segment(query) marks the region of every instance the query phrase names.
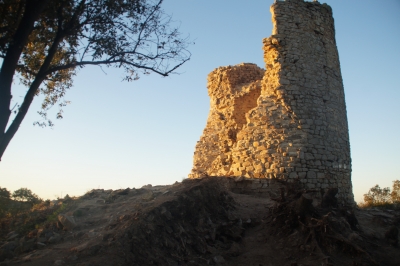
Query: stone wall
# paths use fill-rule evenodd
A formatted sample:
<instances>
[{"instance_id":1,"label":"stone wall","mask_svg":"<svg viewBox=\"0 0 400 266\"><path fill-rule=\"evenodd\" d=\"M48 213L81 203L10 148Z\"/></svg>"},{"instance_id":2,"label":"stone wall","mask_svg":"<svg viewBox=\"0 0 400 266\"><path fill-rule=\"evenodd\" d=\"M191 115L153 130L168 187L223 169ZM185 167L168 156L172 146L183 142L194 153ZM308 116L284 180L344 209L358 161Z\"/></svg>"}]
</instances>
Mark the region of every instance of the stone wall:
<instances>
[{"instance_id":1,"label":"stone wall","mask_svg":"<svg viewBox=\"0 0 400 266\"><path fill-rule=\"evenodd\" d=\"M335 39L334 22L331 9L328 5L300 0L278 1L271 6L272 20L274 25L272 36L263 40L264 58L266 70L249 63L217 68L209 74L207 87L210 98L210 110L207 124L201 137L196 146L193 169L189 177L196 178L207 176L230 176L245 177L252 180L265 178L287 179L290 183L296 180L306 188L324 191L329 188L339 188L338 198L344 203L354 203L351 181L351 163L349 138L343 85Z\"/></svg>"}]
</instances>

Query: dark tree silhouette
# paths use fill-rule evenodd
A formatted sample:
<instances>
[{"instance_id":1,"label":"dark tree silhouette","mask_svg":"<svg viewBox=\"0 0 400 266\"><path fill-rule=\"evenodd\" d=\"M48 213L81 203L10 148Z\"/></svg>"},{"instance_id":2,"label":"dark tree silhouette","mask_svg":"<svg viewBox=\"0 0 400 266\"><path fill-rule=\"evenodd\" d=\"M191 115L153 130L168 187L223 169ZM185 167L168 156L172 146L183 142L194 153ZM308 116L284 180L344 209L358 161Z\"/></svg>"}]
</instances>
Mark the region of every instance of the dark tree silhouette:
<instances>
[{"instance_id":1,"label":"dark tree silhouette","mask_svg":"<svg viewBox=\"0 0 400 266\"><path fill-rule=\"evenodd\" d=\"M12 195L13 199L19 201L25 201L34 204L39 203L41 200L37 195L33 193L30 189L26 188L21 188L19 189L14 191Z\"/></svg>"},{"instance_id":2,"label":"dark tree silhouette","mask_svg":"<svg viewBox=\"0 0 400 266\"><path fill-rule=\"evenodd\" d=\"M60 109L55 118L62 118L62 108L66 103L63 98L66 92L72 85L72 79L78 68L89 65L121 67L126 72L125 80L130 81L138 79L140 74L156 73L166 77L191 58L187 49L189 42L186 38L182 38L178 29L172 26L171 17L165 14L161 8L162 0L0 0L0 60L1 64L0 75L0 159L24 118L35 96L41 94L45 96L40 113L45 122L37 122L40 126L52 125L51 120L47 119L47 110L57 104ZM28 88L22 103L11 108L13 81L18 78Z\"/></svg>"}]
</instances>

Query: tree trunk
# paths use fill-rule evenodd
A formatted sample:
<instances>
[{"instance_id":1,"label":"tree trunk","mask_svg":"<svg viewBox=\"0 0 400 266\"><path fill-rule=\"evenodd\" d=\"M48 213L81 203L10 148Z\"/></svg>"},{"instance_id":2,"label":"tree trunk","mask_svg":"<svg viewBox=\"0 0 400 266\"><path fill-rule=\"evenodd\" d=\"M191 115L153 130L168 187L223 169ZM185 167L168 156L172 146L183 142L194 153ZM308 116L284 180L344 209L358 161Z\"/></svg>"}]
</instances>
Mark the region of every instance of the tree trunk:
<instances>
[{"instance_id":1,"label":"tree trunk","mask_svg":"<svg viewBox=\"0 0 400 266\"><path fill-rule=\"evenodd\" d=\"M25 116L29 108L40 85L44 79L44 77L40 78L36 78L34 82L31 85L28 91L25 96L24 100L15 118L5 133L4 133L0 143L0 160L12 138L13 138Z\"/></svg>"},{"instance_id":2,"label":"tree trunk","mask_svg":"<svg viewBox=\"0 0 400 266\"><path fill-rule=\"evenodd\" d=\"M3 61L0 71L0 160L7 146L14 134L7 134L6 131L11 114L10 105L12 96L11 91L12 83L18 61L32 31L34 26L35 21L37 21L41 13L49 2L49 0L27 0L25 3L24 12L20 24L19 24L12 41L9 46Z\"/></svg>"}]
</instances>

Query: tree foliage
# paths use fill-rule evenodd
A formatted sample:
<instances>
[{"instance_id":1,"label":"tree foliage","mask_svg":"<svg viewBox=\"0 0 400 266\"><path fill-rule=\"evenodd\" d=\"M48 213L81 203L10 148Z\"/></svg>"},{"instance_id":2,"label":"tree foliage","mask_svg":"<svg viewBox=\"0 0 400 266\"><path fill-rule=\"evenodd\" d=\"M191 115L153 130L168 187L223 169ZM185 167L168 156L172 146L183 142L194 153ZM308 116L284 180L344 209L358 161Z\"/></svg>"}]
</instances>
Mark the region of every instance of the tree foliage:
<instances>
[{"instance_id":1,"label":"tree foliage","mask_svg":"<svg viewBox=\"0 0 400 266\"><path fill-rule=\"evenodd\" d=\"M29 189L25 188L21 188L19 189L14 191L12 195L13 199L19 201L23 201L28 202L33 204L31 205L39 203L41 200L40 198Z\"/></svg>"},{"instance_id":2,"label":"tree foliage","mask_svg":"<svg viewBox=\"0 0 400 266\"><path fill-rule=\"evenodd\" d=\"M66 91L72 87L73 79L78 69L87 65L92 65L122 68L125 72L125 80L130 81L138 79L141 74L156 73L166 77L191 58L187 49L188 43L187 38L182 38L178 28L174 27L170 17L161 8L162 0L0 0L0 59L2 64L0 71L0 159L25 116L35 96L43 94L44 100L39 114L45 119L37 123L42 126L52 125L51 120L47 118L47 112L54 104L60 109L55 118L62 118L62 107L68 103L64 98ZM11 108L12 85L17 77L28 89L22 102ZM9 122L13 112L14 120Z\"/></svg>"},{"instance_id":3,"label":"tree foliage","mask_svg":"<svg viewBox=\"0 0 400 266\"><path fill-rule=\"evenodd\" d=\"M5 188L1 188L0 186L0 200L1 202L9 200L11 196L11 193Z\"/></svg>"},{"instance_id":4,"label":"tree foliage","mask_svg":"<svg viewBox=\"0 0 400 266\"><path fill-rule=\"evenodd\" d=\"M394 181L393 182L393 188L391 194L391 198L392 202L396 204L400 204L400 180L396 180Z\"/></svg>"},{"instance_id":5,"label":"tree foliage","mask_svg":"<svg viewBox=\"0 0 400 266\"><path fill-rule=\"evenodd\" d=\"M1 188L0 186L0 218L4 216L7 212L11 198L11 193L5 188Z\"/></svg>"},{"instance_id":6,"label":"tree foliage","mask_svg":"<svg viewBox=\"0 0 400 266\"><path fill-rule=\"evenodd\" d=\"M376 185L370 189L368 193L364 194L364 204L361 205L366 207L375 206L381 206L393 204L400 204L400 180L395 180L394 182L393 180L393 185L392 192L389 187L383 188L382 188L378 185Z\"/></svg>"},{"instance_id":7,"label":"tree foliage","mask_svg":"<svg viewBox=\"0 0 400 266\"><path fill-rule=\"evenodd\" d=\"M44 201L40 198L29 189L27 188L21 188L16 190L12 193L5 188L0 188L0 218L6 216L14 216L19 213L26 211L36 204L42 203Z\"/></svg>"},{"instance_id":8,"label":"tree foliage","mask_svg":"<svg viewBox=\"0 0 400 266\"><path fill-rule=\"evenodd\" d=\"M390 200L390 188L388 187L382 189L379 185L375 185L375 186L371 188L367 194L364 194L364 202L369 206L374 206L387 204Z\"/></svg>"},{"instance_id":9,"label":"tree foliage","mask_svg":"<svg viewBox=\"0 0 400 266\"><path fill-rule=\"evenodd\" d=\"M0 186L0 217L4 214L7 209L8 206L11 199L11 193L5 188L1 188Z\"/></svg>"}]
</instances>

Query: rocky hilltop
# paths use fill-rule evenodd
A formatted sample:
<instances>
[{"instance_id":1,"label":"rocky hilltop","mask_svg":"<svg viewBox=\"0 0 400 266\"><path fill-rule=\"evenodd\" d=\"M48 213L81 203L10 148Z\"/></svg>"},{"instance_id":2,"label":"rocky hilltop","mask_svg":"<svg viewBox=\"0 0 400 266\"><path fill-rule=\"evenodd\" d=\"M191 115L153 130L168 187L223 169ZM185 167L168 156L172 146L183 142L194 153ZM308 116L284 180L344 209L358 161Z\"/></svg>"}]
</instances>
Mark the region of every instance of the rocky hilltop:
<instances>
[{"instance_id":1,"label":"rocky hilltop","mask_svg":"<svg viewBox=\"0 0 400 266\"><path fill-rule=\"evenodd\" d=\"M187 180L168 186L147 186L137 189L106 190L95 189L78 198L61 201L53 205L8 219L2 220L0 235L0 265L24 265L28 266L59 265L89 266L100 265L239 265L244 266L293 265L400 265L399 247L397 247L400 212L396 211L374 209L364 210L343 208L328 197L321 206L316 204L307 192L286 182L276 183L270 190L270 195L249 192L245 194L232 191L229 178L210 177L202 179ZM56 213L57 220L49 220ZM29 230L27 221L34 225Z\"/></svg>"}]
</instances>

